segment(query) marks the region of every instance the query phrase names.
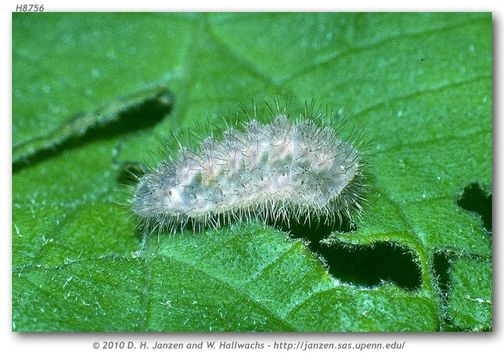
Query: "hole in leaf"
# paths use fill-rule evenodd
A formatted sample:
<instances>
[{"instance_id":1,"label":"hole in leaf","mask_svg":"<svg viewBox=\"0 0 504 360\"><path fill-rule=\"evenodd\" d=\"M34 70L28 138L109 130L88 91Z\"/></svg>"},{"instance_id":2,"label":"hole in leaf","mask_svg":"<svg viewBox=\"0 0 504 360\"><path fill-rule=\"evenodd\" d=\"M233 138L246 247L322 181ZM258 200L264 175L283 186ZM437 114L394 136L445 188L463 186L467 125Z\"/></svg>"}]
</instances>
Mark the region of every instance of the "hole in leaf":
<instances>
[{"instance_id":1,"label":"hole in leaf","mask_svg":"<svg viewBox=\"0 0 504 360\"><path fill-rule=\"evenodd\" d=\"M310 246L311 250L325 258L329 267L329 273L336 278L346 282L367 287L379 285L382 281L391 282L402 288L409 290L415 290L421 287L421 271L417 263L414 253L407 248L391 242L380 242L369 245L352 245L340 243L328 246L317 242L311 242Z\"/></svg>"},{"instance_id":2,"label":"hole in leaf","mask_svg":"<svg viewBox=\"0 0 504 360\"><path fill-rule=\"evenodd\" d=\"M379 285L383 281L391 282L407 290L415 290L421 287L421 271L413 251L409 249L390 242L380 242L370 245L352 245L341 243L328 246L319 242L335 230L342 232L356 231L356 224L345 220L339 227L323 225L323 219L320 223L313 223L309 225L291 222L289 227L285 224L277 225L281 230L289 232L293 238L303 238L309 240L309 249L324 259L329 267L329 273L337 279L360 286L370 287Z\"/></svg>"},{"instance_id":3,"label":"hole in leaf","mask_svg":"<svg viewBox=\"0 0 504 360\"><path fill-rule=\"evenodd\" d=\"M464 209L474 212L481 216L483 222L484 228L488 231L486 232L492 233L492 195L483 190L480 185L476 183L472 183L464 188L463 192L459 199L457 200L457 204Z\"/></svg>"},{"instance_id":4,"label":"hole in leaf","mask_svg":"<svg viewBox=\"0 0 504 360\"><path fill-rule=\"evenodd\" d=\"M434 253L433 262L434 273L437 278L440 291L442 296L446 300L449 289L449 282L450 280L449 275L450 267L450 263L448 255L445 252L439 251Z\"/></svg>"}]
</instances>

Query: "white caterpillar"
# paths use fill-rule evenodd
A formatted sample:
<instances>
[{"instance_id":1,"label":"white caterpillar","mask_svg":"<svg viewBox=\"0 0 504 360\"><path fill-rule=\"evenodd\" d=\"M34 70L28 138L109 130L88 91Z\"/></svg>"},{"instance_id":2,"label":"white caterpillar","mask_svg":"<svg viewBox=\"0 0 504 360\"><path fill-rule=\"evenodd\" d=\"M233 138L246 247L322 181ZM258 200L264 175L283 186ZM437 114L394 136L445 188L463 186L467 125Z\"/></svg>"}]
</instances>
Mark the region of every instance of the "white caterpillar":
<instances>
[{"instance_id":1,"label":"white caterpillar","mask_svg":"<svg viewBox=\"0 0 504 360\"><path fill-rule=\"evenodd\" d=\"M320 126L310 119L304 119L294 123L285 115L276 115L270 124L262 124L254 119L246 124L243 131L230 128L225 131L223 139L219 140L211 137L204 139L197 152L181 146L177 156L163 162L151 172L141 178L136 188L132 202L133 210L148 228L174 231L189 227L196 231L208 226L217 227L234 222L246 222L258 219L264 222L309 224L315 220L331 225L341 224L343 218L351 220L353 215L361 212L363 183L362 160L359 151L349 142L342 141L333 128Z\"/></svg>"}]
</instances>

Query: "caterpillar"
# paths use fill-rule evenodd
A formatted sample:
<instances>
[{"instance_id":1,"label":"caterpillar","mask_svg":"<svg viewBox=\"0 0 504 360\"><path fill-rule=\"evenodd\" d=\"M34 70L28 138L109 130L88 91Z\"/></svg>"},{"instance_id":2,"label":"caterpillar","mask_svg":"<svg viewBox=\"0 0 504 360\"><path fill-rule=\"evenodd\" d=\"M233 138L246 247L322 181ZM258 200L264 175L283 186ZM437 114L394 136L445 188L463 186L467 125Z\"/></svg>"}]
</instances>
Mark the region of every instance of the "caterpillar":
<instances>
[{"instance_id":1,"label":"caterpillar","mask_svg":"<svg viewBox=\"0 0 504 360\"><path fill-rule=\"evenodd\" d=\"M273 114L269 123L262 123L253 116L240 129L232 127L226 129L221 138L210 136L202 140L197 151L181 144L177 154L171 156L140 178L131 201L133 210L145 227L173 232L189 228L196 232L208 227L218 228L227 224L260 221L266 223L290 225L291 221L310 226L312 222L322 222L327 225L336 226L361 214L365 187L365 162L356 141L343 141L332 126L325 126L319 121L322 115L300 117L293 121L285 112Z\"/></svg>"}]
</instances>

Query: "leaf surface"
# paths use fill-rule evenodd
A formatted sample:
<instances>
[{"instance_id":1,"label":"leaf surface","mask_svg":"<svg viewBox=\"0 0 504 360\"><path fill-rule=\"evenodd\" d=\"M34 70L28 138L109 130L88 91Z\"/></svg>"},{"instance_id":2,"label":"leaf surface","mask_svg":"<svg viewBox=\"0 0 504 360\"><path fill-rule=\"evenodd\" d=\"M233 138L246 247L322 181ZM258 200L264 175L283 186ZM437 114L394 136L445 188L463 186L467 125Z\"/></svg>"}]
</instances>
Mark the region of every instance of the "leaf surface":
<instances>
[{"instance_id":1,"label":"leaf surface","mask_svg":"<svg viewBox=\"0 0 504 360\"><path fill-rule=\"evenodd\" d=\"M485 229L479 205L491 203L492 173L492 20L490 14L398 14L18 14L13 14L13 147L30 146L36 156L13 167L13 330L20 331L487 331L492 329L491 234ZM272 101L276 95L292 99L292 113L302 112L305 100L314 100L346 115L347 125L340 128L343 138L359 127L371 142L368 152L371 173L365 209L355 231L333 231L317 238L292 235L260 224L236 225L199 234L152 235L145 242L127 205L129 196L118 181L124 161L156 164L153 154L172 134L188 128L204 137L210 129L224 126L218 115L236 111L240 103ZM43 135L59 130L81 111L92 113L117 99L165 85L174 96L170 111L160 114L132 105L130 116L118 115L115 127L92 120L82 136L72 133L59 145L43 144ZM464 202L470 188L479 188L484 195Z\"/></svg>"}]
</instances>

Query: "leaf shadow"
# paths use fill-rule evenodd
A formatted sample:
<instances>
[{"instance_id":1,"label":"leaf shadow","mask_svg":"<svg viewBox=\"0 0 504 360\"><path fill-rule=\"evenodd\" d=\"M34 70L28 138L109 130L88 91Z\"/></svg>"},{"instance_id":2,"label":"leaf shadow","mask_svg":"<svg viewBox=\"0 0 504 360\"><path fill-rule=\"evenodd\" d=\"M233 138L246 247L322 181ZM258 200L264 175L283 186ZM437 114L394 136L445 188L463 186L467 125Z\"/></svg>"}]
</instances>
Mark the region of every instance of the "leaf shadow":
<instances>
[{"instance_id":1,"label":"leaf shadow","mask_svg":"<svg viewBox=\"0 0 504 360\"><path fill-rule=\"evenodd\" d=\"M160 122L170 113L173 108L173 101L162 101L157 97L153 97L133 106L128 107L117 114L117 119L102 125L96 124L88 129L83 135L77 134L73 134L65 139L57 145L47 148L43 148L27 158L13 163L12 168L13 173L18 172L25 168L44 161L64 152L95 142L105 139L123 136L126 134L135 132L142 129L148 129L153 127ZM83 114L77 114L66 122L70 123Z\"/></svg>"}]
</instances>

